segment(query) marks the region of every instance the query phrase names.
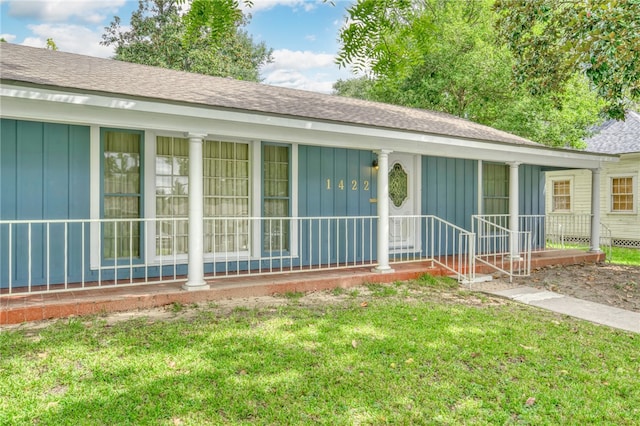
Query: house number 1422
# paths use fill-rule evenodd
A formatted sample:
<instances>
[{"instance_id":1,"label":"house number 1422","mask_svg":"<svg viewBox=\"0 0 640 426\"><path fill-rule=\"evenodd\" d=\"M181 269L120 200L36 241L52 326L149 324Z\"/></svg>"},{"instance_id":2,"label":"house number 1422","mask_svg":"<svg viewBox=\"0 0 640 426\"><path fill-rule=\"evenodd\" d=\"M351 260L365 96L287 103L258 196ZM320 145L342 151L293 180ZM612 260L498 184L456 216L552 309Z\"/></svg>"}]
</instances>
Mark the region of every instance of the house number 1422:
<instances>
[{"instance_id":1,"label":"house number 1422","mask_svg":"<svg viewBox=\"0 0 640 426\"><path fill-rule=\"evenodd\" d=\"M354 179L355 180L351 180L351 190L355 191L358 190L359 186L359 182L358 181ZM340 179L336 187L340 190L344 190L345 188L345 184L343 179ZM369 191L369 185L370 185L368 180L364 180L362 183L362 189L365 191ZM332 189L332 184L331 179L326 179L326 187L327 191Z\"/></svg>"}]
</instances>

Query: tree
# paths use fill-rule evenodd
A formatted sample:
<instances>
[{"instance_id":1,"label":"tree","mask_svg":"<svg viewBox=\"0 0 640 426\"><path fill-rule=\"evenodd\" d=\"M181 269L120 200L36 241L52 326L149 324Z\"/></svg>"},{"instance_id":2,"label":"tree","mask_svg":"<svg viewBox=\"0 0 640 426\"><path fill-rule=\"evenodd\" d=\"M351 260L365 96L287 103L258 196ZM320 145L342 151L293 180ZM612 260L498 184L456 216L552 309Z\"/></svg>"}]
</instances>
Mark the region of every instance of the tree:
<instances>
[{"instance_id":1,"label":"tree","mask_svg":"<svg viewBox=\"0 0 640 426\"><path fill-rule=\"evenodd\" d=\"M240 9L238 0L191 0L189 10L185 15L183 21L185 25L185 39L190 40L197 39L200 33L203 28L209 28L208 32L209 40L215 44L222 40L226 37L233 34L237 26L245 22L245 17ZM248 0L244 0L244 4L248 7L252 7L252 1ZM178 0L178 4L185 4L189 0Z\"/></svg>"},{"instance_id":2,"label":"tree","mask_svg":"<svg viewBox=\"0 0 640 426\"><path fill-rule=\"evenodd\" d=\"M58 49L58 48L53 38L47 38L46 45L46 49L54 51L57 51Z\"/></svg>"},{"instance_id":3,"label":"tree","mask_svg":"<svg viewBox=\"0 0 640 426\"><path fill-rule=\"evenodd\" d=\"M229 29L224 25L219 28L225 28L218 33L218 27L188 25L189 15L181 14L178 0L140 0L138 9L131 14L130 29L123 28L119 17L115 16L109 27L106 27L100 43L107 46L115 46L115 59L125 61L217 76L231 77L244 80L259 81L259 66L271 61L271 50L263 43L256 44L246 32L240 29L241 21L233 20L233 29Z\"/></svg>"},{"instance_id":4,"label":"tree","mask_svg":"<svg viewBox=\"0 0 640 426\"><path fill-rule=\"evenodd\" d=\"M362 77L344 80L340 79L335 82L333 86L333 92L338 95L368 100L373 100L372 89L374 81L368 77L364 76Z\"/></svg>"},{"instance_id":5,"label":"tree","mask_svg":"<svg viewBox=\"0 0 640 426\"><path fill-rule=\"evenodd\" d=\"M599 94L606 102L606 112L611 118L624 119L624 111L632 102L640 100L640 0L541 0L496 0L495 8L499 17L497 24L501 38L505 41L516 59L514 68L517 82L527 85L531 93L549 93L566 83L577 72L584 73Z\"/></svg>"},{"instance_id":6,"label":"tree","mask_svg":"<svg viewBox=\"0 0 640 426\"><path fill-rule=\"evenodd\" d=\"M513 81L512 69L514 59L508 48L500 45L495 27L496 15L489 0L472 0L464 2L454 2L443 0L361 0L348 10L350 24L339 33L343 44L338 59L340 65L350 64L370 75L371 81L356 91L344 83L335 86L336 93L409 106L447 112L514 133L551 146L580 146L588 128L597 122L600 105L584 79L577 76L551 92L535 96Z\"/></svg>"}]
</instances>

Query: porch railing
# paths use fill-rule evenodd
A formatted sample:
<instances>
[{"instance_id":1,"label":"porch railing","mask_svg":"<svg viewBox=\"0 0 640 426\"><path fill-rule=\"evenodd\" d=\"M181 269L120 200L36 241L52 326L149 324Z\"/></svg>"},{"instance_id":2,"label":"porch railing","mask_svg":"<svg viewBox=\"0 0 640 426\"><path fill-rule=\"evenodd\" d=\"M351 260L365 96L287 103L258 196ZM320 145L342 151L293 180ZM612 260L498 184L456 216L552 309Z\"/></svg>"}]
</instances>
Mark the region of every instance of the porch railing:
<instances>
[{"instance_id":1,"label":"porch railing","mask_svg":"<svg viewBox=\"0 0 640 426\"><path fill-rule=\"evenodd\" d=\"M186 279L188 264L188 218L137 219L62 220L24 220L0 221L0 293L38 293L180 281ZM375 266L377 262L377 217L373 216L283 217L266 218L244 217L205 218L203 224L204 270L206 278L219 278L246 275L260 275L286 272ZM431 261L445 268L457 276L459 280L472 279L474 275L474 236L467 231L434 216L403 216L391 218L390 261L395 263L422 260Z\"/></svg>"},{"instance_id":2,"label":"porch railing","mask_svg":"<svg viewBox=\"0 0 640 426\"><path fill-rule=\"evenodd\" d=\"M561 248L572 248L589 249L591 240L591 224L592 214L549 214L545 215L519 215L519 230L531 232L532 249ZM600 246L610 259L612 243L612 237L611 230L604 224L600 222ZM510 215L504 214L500 215L481 215L485 220L505 228L509 228Z\"/></svg>"},{"instance_id":3,"label":"porch railing","mask_svg":"<svg viewBox=\"0 0 640 426\"><path fill-rule=\"evenodd\" d=\"M322 217L284 217L262 218L222 217L204 218L205 238L204 242L209 262L205 258L205 276L209 278L221 278L240 275L260 275L287 272L338 269L369 266L373 267L376 263L375 237L377 233L377 216L324 216Z\"/></svg>"},{"instance_id":4,"label":"porch railing","mask_svg":"<svg viewBox=\"0 0 640 426\"><path fill-rule=\"evenodd\" d=\"M475 233L477 240L475 257L477 261L507 275L512 279L515 276L530 276L531 265L532 232L527 230L515 232L504 226L507 222L503 220L503 215L472 215L472 229Z\"/></svg>"},{"instance_id":5,"label":"porch railing","mask_svg":"<svg viewBox=\"0 0 640 426\"><path fill-rule=\"evenodd\" d=\"M430 261L449 271L461 282L472 282L475 277L475 235L471 232L435 216L431 215L403 215L403 216L390 216L390 259L392 263L411 262L422 260Z\"/></svg>"},{"instance_id":6,"label":"porch railing","mask_svg":"<svg viewBox=\"0 0 640 426\"><path fill-rule=\"evenodd\" d=\"M70 291L89 288L175 281L186 273L186 255L180 255L182 246L179 236L186 227L186 219L164 219L108 219L92 220L80 219L58 220L20 220L0 221L0 293L44 293L54 291ZM168 240L171 248L167 248Z\"/></svg>"}]
</instances>

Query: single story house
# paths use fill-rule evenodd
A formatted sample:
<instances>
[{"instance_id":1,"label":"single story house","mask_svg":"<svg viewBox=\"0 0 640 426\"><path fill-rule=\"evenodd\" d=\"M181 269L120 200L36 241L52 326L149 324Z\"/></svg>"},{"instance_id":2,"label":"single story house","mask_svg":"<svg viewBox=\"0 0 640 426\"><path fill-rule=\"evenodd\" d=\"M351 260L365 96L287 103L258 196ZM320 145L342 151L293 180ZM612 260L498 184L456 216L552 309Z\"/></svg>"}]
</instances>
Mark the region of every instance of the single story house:
<instances>
[{"instance_id":1,"label":"single story house","mask_svg":"<svg viewBox=\"0 0 640 426\"><path fill-rule=\"evenodd\" d=\"M640 210L638 205L640 198L640 188L638 181L640 174L640 113L629 111L624 121L609 120L600 126L592 137L586 140L586 152L597 153L616 154L620 156L620 162L603 163L598 183L600 196L600 220L606 232L606 237L613 246L640 248ZM546 204L546 214L556 217L558 223L567 223L564 228L569 228L568 240L585 239L589 237L588 227L578 225L591 213L592 180L590 170L572 169L546 172L547 197ZM574 228L570 229L569 223L574 224Z\"/></svg>"},{"instance_id":2,"label":"single story house","mask_svg":"<svg viewBox=\"0 0 640 426\"><path fill-rule=\"evenodd\" d=\"M208 288L211 278L243 273L263 273L370 265L381 273L391 270L393 262L420 259L437 261L459 272L481 253L501 252L513 260L532 243L521 239L532 234L522 217L545 218L544 168L582 168L597 174L603 166L619 159L614 155L555 149L447 114L177 71L0 42L1 143L0 148L0 291L47 291L61 287L183 280L185 290ZM488 214L508 216L503 228L491 225ZM598 250L598 229L592 229L593 250ZM599 196L594 192L594 215L599 215Z\"/></svg>"}]
</instances>

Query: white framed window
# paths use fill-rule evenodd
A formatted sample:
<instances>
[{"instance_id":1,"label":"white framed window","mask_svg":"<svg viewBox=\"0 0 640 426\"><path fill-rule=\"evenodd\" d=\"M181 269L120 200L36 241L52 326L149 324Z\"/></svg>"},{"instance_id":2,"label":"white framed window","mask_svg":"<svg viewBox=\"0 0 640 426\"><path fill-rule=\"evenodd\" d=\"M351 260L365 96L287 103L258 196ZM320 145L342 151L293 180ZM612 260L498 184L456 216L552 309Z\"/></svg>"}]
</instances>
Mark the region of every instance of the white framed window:
<instances>
[{"instance_id":1,"label":"white framed window","mask_svg":"<svg viewBox=\"0 0 640 426\"><path fill-rule=\"evenodd\" d=\"M571 212L573 208L573 181L569 178L560 178L558 179L553 179L552 182L551 206L553 212Z\"/></svg>"},{"instance_id":2,"label":"white framed window","mask_svg":"<svg viewBox=\"0 0 640 426\"><path fill-rule=\"evenodd\" d=\"M610 212L615 213L634 213L636 210L636 197L637 189L636 177L632 175L622 175L618 176L610 176Z\"/></svg>"},{"instance_id":3,"label":"white framed window","mask_svg":"<svg viewBox=\"0 0 640 426\"><path fill-rule=\"evenodd\" d=\"M166 218L167 220L157 220L155 230L155 252L157 256L176 255L188 254L188 202L189 184L188 180L189 166L189 139L164 136L157 136L156 140L155 153L155 198L156 218L161 219Z\"/></svg>"},{"instance_id":4,"label":"white framed window","mask_svg":"<svg viewBox=\"0 0 640 426\"><path fill-rule=\"evenodd\" d=\"M484 162L482 174L483 180L483 214L489 215L509 214L509 165L490 163Z\"/></svg>"},{"instance_id":5,"label":"white framed window","mask_svg":"<svg viewBox=\"0 0 640 426\"><path fill-rule=\"evenodd\" d=\"M212 254L233 253L248 253L250 248L250 183L250 148L249 143L205 140L203 148L204 226L204 252Z\"/></svg>"},{"instance_id":6,"label":"white framed window","mask_svg":"<svg viewBox=\"0 0 640 426\"><path fill-rule=\"evenodd\" d=\"M290 252L292 248L291 243L291 222L282 218L291 217L291 147L287 145L264 143L263 148L263 216L265 220L263 227L263 236L262 251L267 252ZM280 219L267 219L271 217Z\"/></svg>"},{"instance_id":7,"label":"white framed window","mask_svg":"<svg viewBox=\"0 0 640 426\"><path fill-rule=\"evenodd\" d=\"M100 128L101 174L100 180L101 190L101 210L100 217L104 219L117 219L113 222L106 221L102 226L101 232L102 246L101 252L103 260L114 260L122 258L142 259L141 228L139 219L143 217L143 173L141 172L144 140L144 135L142 131L118 129ZM133 219L130 221L116 221L120 219Z\"/></svg>"},{"instance_id":8,"label":"white framed window","mask_svg":"<svg viewBox=\"0 0 640 426\"><path fill-rule=\"evenodd\" d=\"M249 255L250 239L251 191L250 144L246 142L235 142L205 139L203 143L203 208L204 230L203 240L205 257L211 259L217 255L240 254L245 253ZM157 135L155 139L154 173L149 180L155 184L154 205L156 219L155 235L149 242L155 249L156 260L164 256L170 260L186 260L188 252L189 140L185 138L162 135Z\"/></svg>"}]
</instances>

